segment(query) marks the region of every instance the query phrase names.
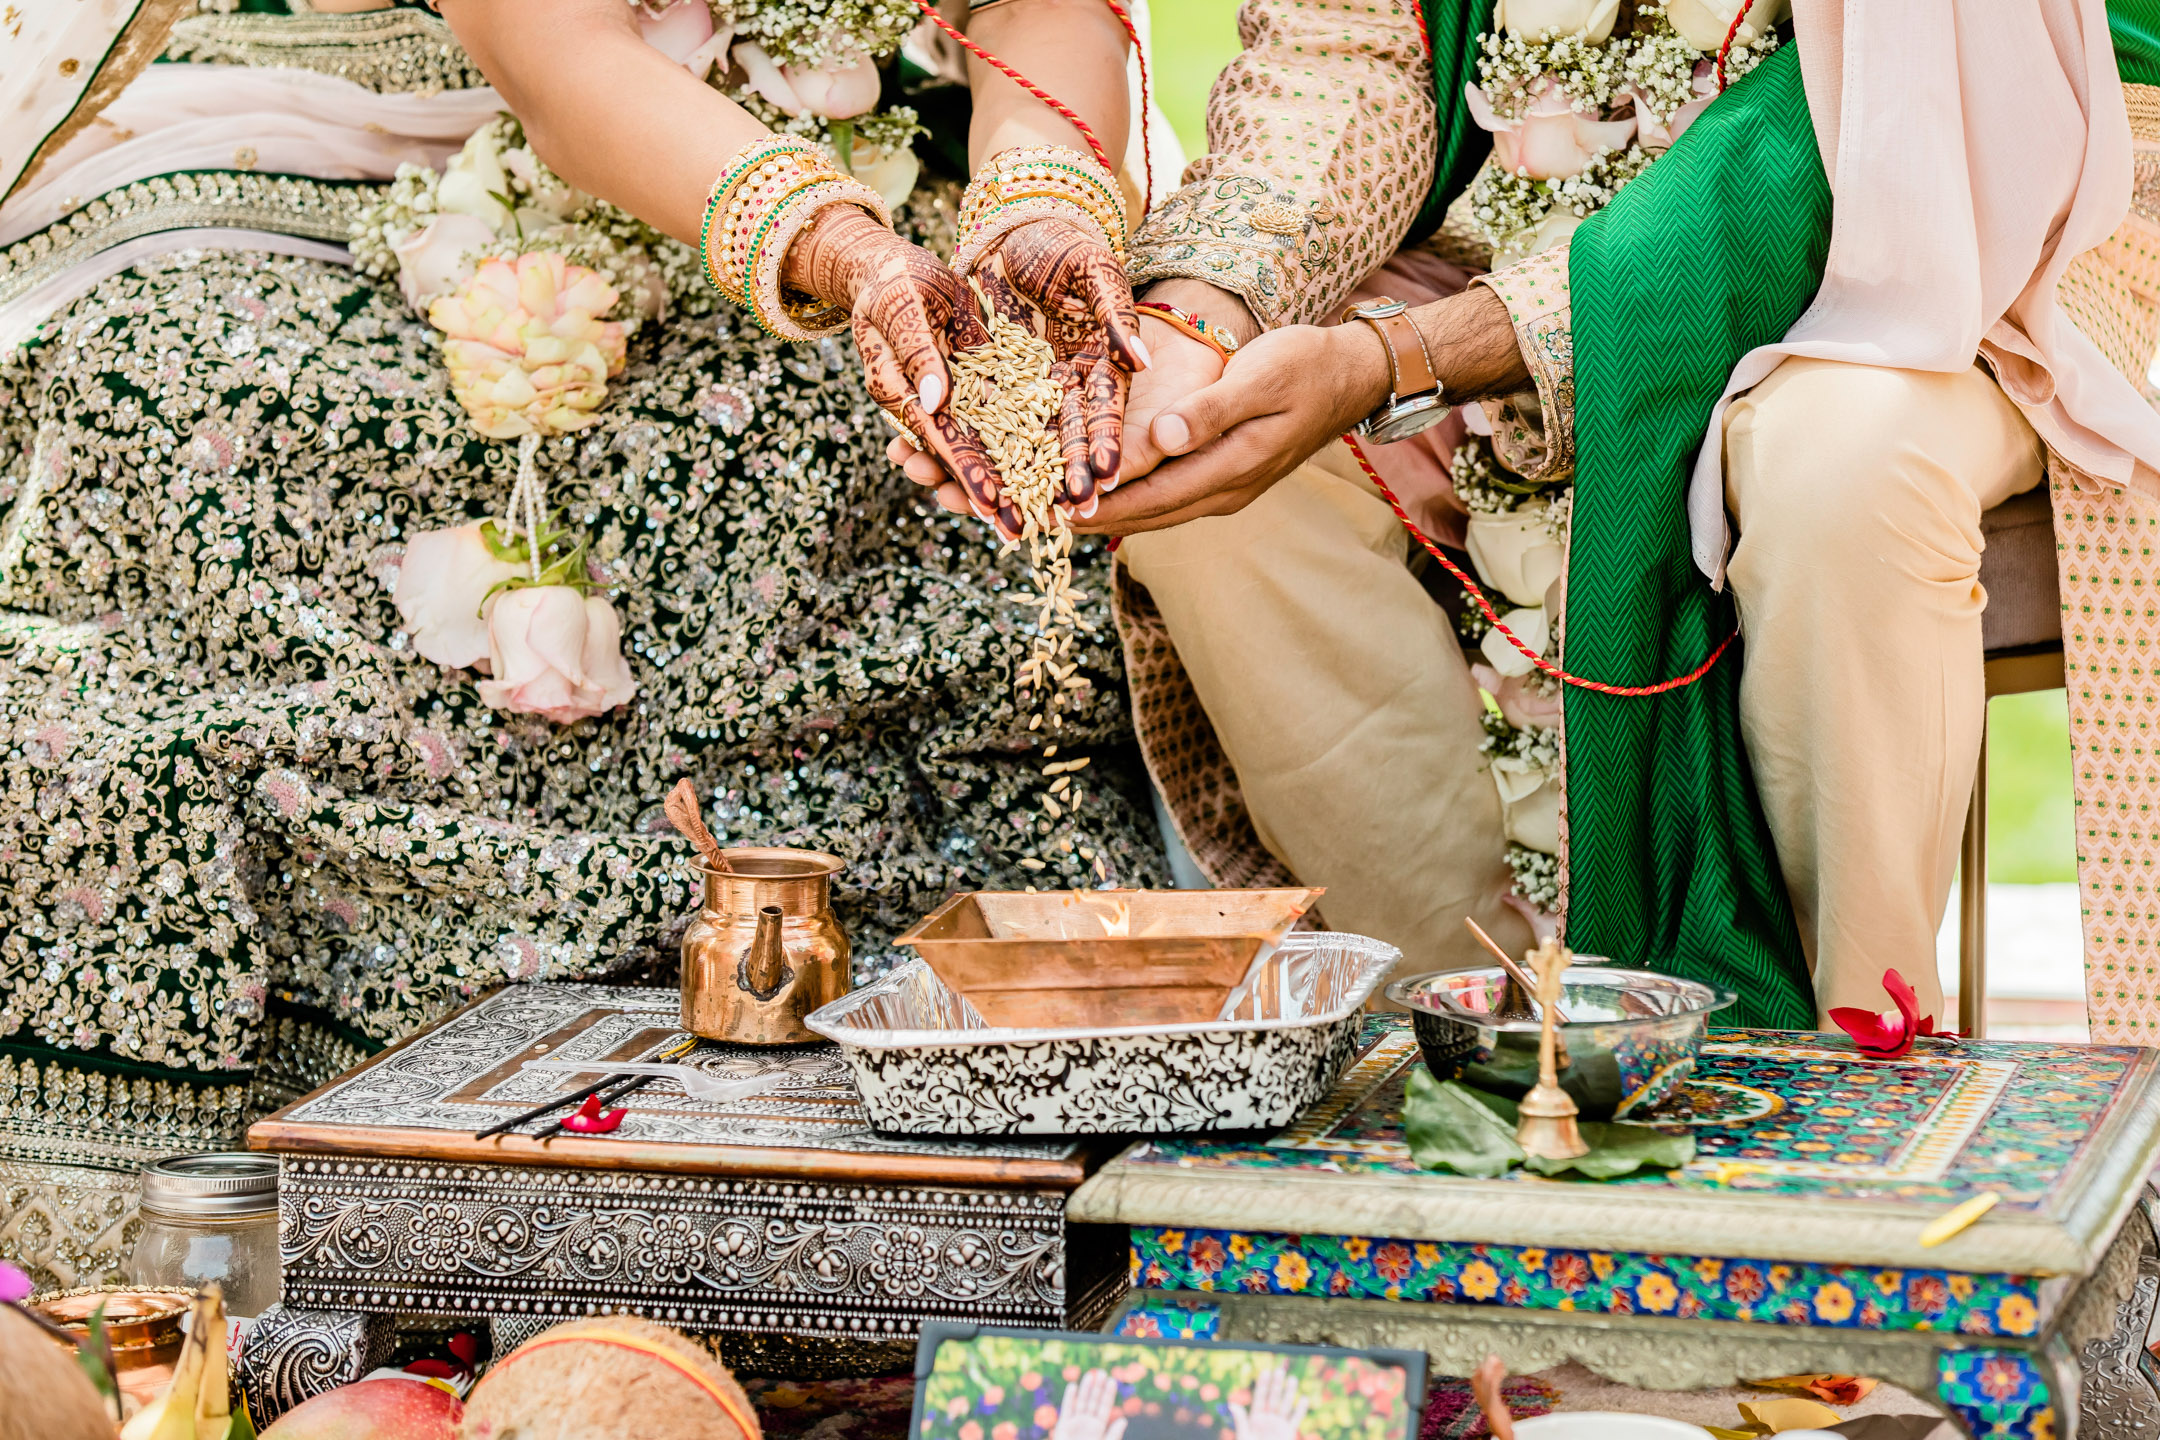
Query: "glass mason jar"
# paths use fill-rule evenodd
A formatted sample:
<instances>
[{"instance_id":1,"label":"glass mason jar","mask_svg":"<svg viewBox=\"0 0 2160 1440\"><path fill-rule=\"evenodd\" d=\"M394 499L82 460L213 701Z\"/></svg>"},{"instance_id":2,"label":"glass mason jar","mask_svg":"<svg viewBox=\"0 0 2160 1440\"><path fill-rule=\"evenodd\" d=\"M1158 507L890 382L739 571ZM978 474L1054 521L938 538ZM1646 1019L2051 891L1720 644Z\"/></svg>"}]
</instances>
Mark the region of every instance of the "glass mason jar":
<instances>
[{"instance_id":1,"label":"glass mason jar","mask_svg":"<svg viewBox=\"0 0 2160 1440\"><path fill-rule=\"evenodd\" d=\"M278 1238L277 1167L274 1157L240 1152L177 1156L153 1163L142 1171L140 1232L126 1271L130 1284L198 1288L213 1281L221 1285L227 1313L234 1318L255 1318L281 1297L282 1283Z\"/></svg>"}]
</instances>

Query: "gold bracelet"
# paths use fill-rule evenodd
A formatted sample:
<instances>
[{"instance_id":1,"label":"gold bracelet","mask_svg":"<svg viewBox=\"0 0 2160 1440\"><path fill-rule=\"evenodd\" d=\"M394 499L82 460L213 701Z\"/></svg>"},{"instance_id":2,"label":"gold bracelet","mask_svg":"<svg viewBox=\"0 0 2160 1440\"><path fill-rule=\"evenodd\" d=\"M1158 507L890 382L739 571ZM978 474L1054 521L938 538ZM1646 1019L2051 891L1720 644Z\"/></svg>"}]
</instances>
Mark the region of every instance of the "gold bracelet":
<instances>
[{"instance_id":1,"label":"gold bracelet","mask_svg":"<svg viewBox=\"0 0 2160 1440\"><path fill-rule=\"evenodd\" d=\"M793 191L761 218L743 269L747 310L761 327L781 338L797 341L814 340L846 328L850 317L846 307L828 305L812 296L790 297L781 281L787 250L821 211L834 204L852 204L862 209L884 227L890 228L890 213L880 196L866 184L835 171L831 177Z\"/></svg>"},{"instance_id":2,"label":"gold bracelet","mask_svg":"<svg viewBox=\"0 0 2160 1440\"><path fill-rule=\"evenodd\" d=\"M1035 220L1055 217L1097 232L1106 246L1122 262L1128 242L1124 206L1113 177L1090 158L1061 146L1037 146L1013 148L993 156L967 187L960 209L953 270L965 277L1004 234Z\"/></svg>"},{"instance_id":3,"label":"gold bracelet","mask_svg":"<svg viewBox=\"0 0 2160 1440\"><path fill-rule=\"evenodd\" d=\"M813 160L822 168L830 168L816 143L795 136L767 136L744 147L731 157L709 191L701 218L699 248L702 268L709 283L736 304L743 300L738 267L729 263L727 254L732 236L725 211L747 190L758 191L795 164Z\"/></svg>"}]
</instances>

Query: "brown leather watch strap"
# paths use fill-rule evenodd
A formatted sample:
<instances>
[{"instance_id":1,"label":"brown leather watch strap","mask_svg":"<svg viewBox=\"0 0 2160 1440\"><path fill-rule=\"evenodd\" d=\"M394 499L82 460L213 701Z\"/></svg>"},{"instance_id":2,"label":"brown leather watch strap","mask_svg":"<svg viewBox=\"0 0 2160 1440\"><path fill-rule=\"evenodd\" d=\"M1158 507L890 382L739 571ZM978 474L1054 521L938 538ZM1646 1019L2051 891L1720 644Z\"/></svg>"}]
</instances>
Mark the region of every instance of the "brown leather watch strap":
<instances>
[{"instance_id":1,"label":"brown leather watch strap","mask_svg":"<svg viewBox=\"0 0 2160 1440\"><path fill-rule=\"evenodd\" d=\"M1382 317L1359 313L1361 307L1353 306L1346 313L1346 318L1361 320L1372 327L1390 354L1391 392L1398 399L1438 389L1439 381L1421 333L1405 312ZM1369 303L1394 303L1384 300Z\"/></svg>"}]
</instances>

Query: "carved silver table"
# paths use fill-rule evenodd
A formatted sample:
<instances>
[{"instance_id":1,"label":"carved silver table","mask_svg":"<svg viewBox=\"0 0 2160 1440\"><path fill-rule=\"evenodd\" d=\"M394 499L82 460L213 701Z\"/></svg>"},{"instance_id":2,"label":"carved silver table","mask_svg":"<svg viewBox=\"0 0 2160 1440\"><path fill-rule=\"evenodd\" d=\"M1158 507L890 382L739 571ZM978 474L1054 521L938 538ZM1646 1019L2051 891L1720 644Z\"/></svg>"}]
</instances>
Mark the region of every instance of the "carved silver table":
<instances>
[{"instance_id":1,"label":"carved silver table","mask_svg":"<svg viewBox=\"0 0 2160 1440\"><path fill-rule=\"evenodd\" d=\"M247 1363L290 1403L353 1367L355 1349L380 1340L354 1316L412 1313L489 1319L504 1344L564 1317L627 1310L688 1330L807 1340L826 1353L852 1345L904 1349L929 1317L1052 1327L1100 1322L1124 1282L1122 1232L1066 1231L1063 1200L1085 1177L1089 1155L1073 1142L887 1139L870 1132L838 1051L827 1045L768 1050L702 1044L687 1061L724 1080L765 1079L771 1088L730 1103L693 1099L675 1079L659 1079L628 1097L626 1120L613 1134L473 1139L474 1131L600 1078L608 1062L650 1059L682 1038L674 991L544 983L500 990L251 1128L250 1147L278 1153L285 1307L263 1327ZM590 1075L522 1069L540 1057L594 1062Z\"/></svg>"},{"instance_id":2,"label":"carved silver table","mask_svg":"<svg viewBox=\"0 0 2160 1440\"><path fill-rule=\"evenodd\" d=\"M1401 1126L1402 1084L1418 1050L1401 1017L1374 1017L1344 1081L1300 1122L1261 1142L1144 1141L1103 1167L1068 1202L1071 1220L1129 1225L1133 1287L1119 1322L1127 1332L1422 1349L1440 1373L1463 1374L1494 1352L1520 1373L1575 1360L1621 1383L1659 1390L1723 1386L1752 1377L1823 1371L1877 1376L1938 1400L1976 1437L2112 1440L2160 1435L2147 1343L2160 1282L2146 1180L2160 1145L2160 1051L2008 1042L1928 1043L1900 1061L1867 1060L1839 1037L1716 1030L1686 1088L1699 1158L1681 1171L1599 1184L1516 1176L1482 1181L1421 1171L1410 1161ZM1928 1222L1982 1190L2001 1198L1978 1224L1936 1247L1920 1243Z\"/></svg>"}]
</instances>

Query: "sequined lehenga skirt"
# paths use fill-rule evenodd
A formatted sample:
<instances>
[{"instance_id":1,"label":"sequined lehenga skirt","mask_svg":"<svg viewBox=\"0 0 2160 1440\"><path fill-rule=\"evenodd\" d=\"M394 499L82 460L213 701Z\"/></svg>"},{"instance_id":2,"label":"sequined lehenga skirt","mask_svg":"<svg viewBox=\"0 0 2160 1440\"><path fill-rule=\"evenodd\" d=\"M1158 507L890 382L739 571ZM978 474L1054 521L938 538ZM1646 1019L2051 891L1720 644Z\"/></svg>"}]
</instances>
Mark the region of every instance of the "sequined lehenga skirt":
<instances>
[{"instance_id":1,"label":"sequined lehenga skirt","mask_svg":"<svg viewBox=\"0 0 2160 1440\"><path fill-rule=\"evenodd\" d=\"M415 657L390 599L406 535L499 508L512 459L465 428L427 330L391 289L327 262L261 253L181 251L103 280L0 368L0 1004L0 1247L52 1284L110 1274L132 1227L134 1169L155 1155L234 1144L250 1119L489 986L512 981L662 969L692 897L659 798L682 775L698 781L724 842L809 844L847 857L840 907L868 967L890 959L889 937L958 885L1088 882L1095 854L1123 884L1157 883L1161 864L1119 694L1101 555L1083 567L1096 700L1065 724L1067 750L1092 749L1104 778L1078 816L1042 819L1040 767L1010 689L1027 613L1000 596L1026 576L975 524L932 513L881 456L885 437L844 345L792 346L749 334L729 317L664 325L639 336L599 424L543 451L553 501L588 532L620 613L639 697L625 710L567 727L480 706L470 676ZM1023 853L1052 859L1048 873L1016 868Z\"/></svg>"}]
</instances>

